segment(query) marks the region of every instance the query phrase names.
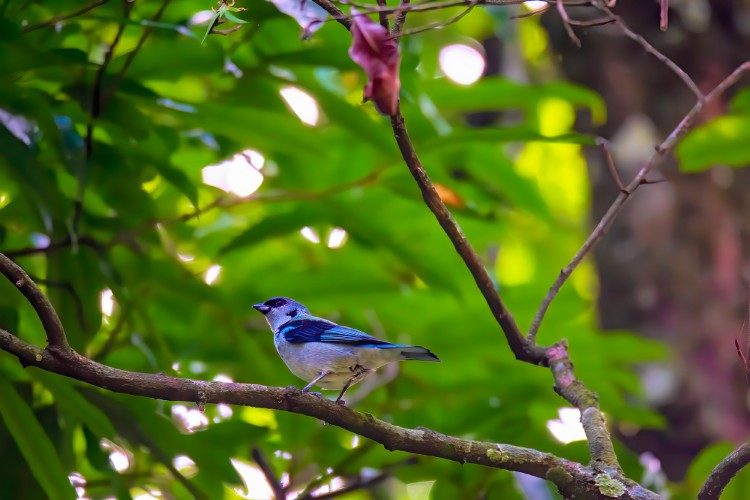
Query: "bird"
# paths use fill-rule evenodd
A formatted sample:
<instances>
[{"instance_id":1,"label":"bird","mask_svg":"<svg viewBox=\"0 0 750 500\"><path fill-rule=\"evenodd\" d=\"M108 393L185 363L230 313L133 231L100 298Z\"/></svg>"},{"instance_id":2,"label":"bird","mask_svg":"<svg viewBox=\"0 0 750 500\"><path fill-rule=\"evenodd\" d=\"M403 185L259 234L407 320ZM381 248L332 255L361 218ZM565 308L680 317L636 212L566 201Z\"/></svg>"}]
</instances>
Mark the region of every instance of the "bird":
<instances>
[{"instance_id":1,"label":"bird","mask_svg":"<svg viewBox=\"0 0 750 500\"><path fill-rule=\"evenodd\" d=\"M251 306L264 316L274 334L274 344L282 360L293 374L307 382L302 391L309 392L314 385L329 390L340 390L336 403L345 404L342 399L347 389L362 380L385 364L402 360L441 361L437 356L424 347L412 345L391 343L351 328L312 315L304 305L288 297L275 297Z\"/></svg>"}]
</instances>

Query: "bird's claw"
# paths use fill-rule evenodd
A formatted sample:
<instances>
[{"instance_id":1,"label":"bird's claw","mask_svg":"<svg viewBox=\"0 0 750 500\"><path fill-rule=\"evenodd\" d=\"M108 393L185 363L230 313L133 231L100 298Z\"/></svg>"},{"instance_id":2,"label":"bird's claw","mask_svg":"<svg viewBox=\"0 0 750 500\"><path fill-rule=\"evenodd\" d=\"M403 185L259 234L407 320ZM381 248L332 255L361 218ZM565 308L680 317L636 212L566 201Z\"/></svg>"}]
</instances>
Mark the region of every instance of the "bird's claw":
<instances>
[{"instance_id":1,"label":"bird's claw","mask_svg":"<svg viewBox=\"0 0 750 500\"><path fill-rule=\"evenodd\" d=\"M334 402L339 405L342 406L346 406L346 401L342 399L338 399Z\"/></svg>"}]
</instances>

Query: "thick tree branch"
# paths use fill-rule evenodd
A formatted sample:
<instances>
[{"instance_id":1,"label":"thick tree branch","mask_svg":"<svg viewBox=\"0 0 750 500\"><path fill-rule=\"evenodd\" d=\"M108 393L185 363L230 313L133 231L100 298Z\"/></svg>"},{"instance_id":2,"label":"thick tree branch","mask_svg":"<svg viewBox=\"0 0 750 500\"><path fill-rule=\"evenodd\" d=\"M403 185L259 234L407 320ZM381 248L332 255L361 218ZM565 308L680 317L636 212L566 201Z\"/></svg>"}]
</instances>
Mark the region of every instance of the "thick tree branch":
<instances>
[{"instance_id":1,"label":"thick tree branch","mask_svg":"<svg viewBox=\"0 0 750 500\"><path fill-rule=\"evenodd\" d=\"M34 308L52 342L44 349L29 344L4 329L0 329L0 348L16 356L23 366L33 366L116 392L172 401L192 401L199 404L222 403L273 409L308 415L381 443L387 450L396 450L522 472L552 481L565 496L597 497L614 487L622 498L657 498L654 494L622 475L618 467L600 467L596 460L592 468L539 451L508 445L475 441L448 436L426 428L410 429L397 426L294 388L278 388L252 384L210 382L172 377L166 375L131 372L103 365L81 355L68 345L63 327L51 303L24 271L0 252L0 271L22 291ZM570 388L569 380L573 380L566 352L559 349L549 356L562 365L560 369L552 368L561 393L582 394L579 387ZM595 405L595 398L585 403L590 406Z\"/></svg>"},{"instance_id":2,"label":"thick tree branch","mask_svg":"<svg viewBox=\"0 0 750 500\"><path fill-rule=\"evenodd\" d=\"M583 384L575 377L572 363L569 358L566 343L563 341L547 349L546 353L548 358L555 382L555 391L581 411L581 422L586 435L592 460L591 464L595 469L610 472L617 472L621 471L603 415L599 408L597 395Z\"/></svg>"},{"instance_id":3,"label":"thick tree branch","mask_svg":"<svg viewBox=\"0 0 750 500\"><path fill-rule=\"evenodd\" d=\"M203 403L222 403L280 410L310 416L376 441L388 449L442 458L462 463L473 463L490 467L527 473L553 482L564 495L586 498L602 497L602 486L615 488L623 493L619 498L658 498L651 492L618 474L608 474L550 454L522 447L457 438L424 428L411 429L400 427L356 411L315 395L293 388L271 387L253 384L214 382L178 378L160 374L152 374L126 371L100 364L80 355L66 345L50 346L44 350L28 343L0 328L0 348L16 356L24 366L33 366L116 392L171 401L189 401Z\"/></svg>"},{"instance_id":4,"label":"thick tree branch","mask_svg":"<svg viewBox=\"0 0 750 500\"><path fill-rule=\"evenodd\" d=\"M698 496L699 500L719 500L721 493L735 475L750 462L750 442L741 445L733 451L726 457L714 468L701 489Z\"/></svg>"},{"instance_id":5,"label":"thick tree branch","mask_svg":"<svg viewBox=\"0 0 750 500\"><path fill-rule=\"evenodd\" d=\"M533 342L548 308L568 278L598 242L607 232L615 218L636 189L641 185L646 183L646 176L666 158L680 140L690 129L706 103L710 102L722 94L739 80L745 72L750 71L750 60L740 66L721 82L708 94L697 102L661 144L655 148L655 152L647 162L643 165L634 178L617 197L581 247L568 264L563 268L555 281L550 288L536 313L528 334L528 339Z\"/></svg>"}]
</instances>

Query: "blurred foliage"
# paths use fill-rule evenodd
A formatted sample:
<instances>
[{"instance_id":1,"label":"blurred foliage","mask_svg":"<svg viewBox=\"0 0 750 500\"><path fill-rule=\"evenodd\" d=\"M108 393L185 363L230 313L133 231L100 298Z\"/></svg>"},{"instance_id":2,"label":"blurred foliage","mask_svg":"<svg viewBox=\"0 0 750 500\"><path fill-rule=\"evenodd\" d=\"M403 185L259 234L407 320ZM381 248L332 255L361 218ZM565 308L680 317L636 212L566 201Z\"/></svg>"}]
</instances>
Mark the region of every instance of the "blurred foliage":
<instances>
[{"instance_id":1,"label":"blurred foliage","mask_svg":"<svg viewBox=\"0 0 750 500\"><path fill-rule=\"evenodd\" d=\"M686 172L696 172L703 171L718 164L734 167L743 167L750 164L750 149L747 145L750 141L750 88L744 88L736 94L730 103L728 114L714 119L690 132L686 138L679 144L676 151L679 159L681 169Z\"/></svg>"},{"instance_id":2,"label":"blurred foliage","mask_svg":"<svg viewBox=\"0 0 750 500\"><path fill-rule=\"evenodd\" d=\"M586 462L586 443L559 444L545 427L565 403L553 393L548 371L515 361L464 265L427 209L401 160L386 119L360 100L365 77L348 57L349 34L335 23L326 23L306 42L297 23L266 2L239 2L233 16L247 22L228 36L211 35L201 44L211 12L203 16L204 24L191 25L190 18L209 7L205 0L169 0L156 22L162 2L107 3L71 20L24 31L59 14L78 10L85 2L0 2L0 220L0 250L31 249L15 259L44 287L60 314L74 348L120 369L165 373L210 380L219 375L238 381L275 385L301 385L278 360L267 326L249 305L274 295L289 295L307 304L313 312L392 340L427 345L444 360L441 364L404 364L398 377L375 389L356 407L403 426L424 426L451 434L536 448ZM521 325L526 327L553 278L588 233L589 187L582 147L593 139L574 132L576 117L584 113L601 123L606 112L602 100L591 91L552 79L544 32L534 18L510 23L504 9L475 10L458 24L402 40L402 106L416 149L469 238L495 276L502 293ZM511 473L426 458L405 466L406 454L390 452L307 417L258 409L209 406L202 415L193 404L176 404L114 394L33 369L23 370L12 356L0 355L0 450L0 477L6 494L17 498L70 497L65 474L74 470L85 478L87 496L124 498L157 489L174 496L233 497L243 481L229 459L252 465L251 450L255 446L297 491L316 478L355 477L363 470L392 470L395 478L352 498L399 498L520 497ZM610 422L629 428L660 426L660 418L645 407L635 365L664 357L664 348L626 333L599 334L595 314L597 275L588 262L577 271L552 306L539 337L545 343L568 337L578 376L598 392ZM436 59L441 47L494 33L525 58L537 81L528 84L491 76L472 86L458 86L440 75ZM251 149L264 180L258 192L241 198L202 183L202 169ZM8 283L0 283L0 325L41 346L45 337L33 312ZM279 95L289 85L315 98L322 116L316 126L303 124ZM495 112L495 123L478 129L467 124L466 115L477 112ZM637 479L642 473L636 456L619 446L625 471ZM175 475L174 458L186 454L198 470ZM343 228L349 237L339 249L326 244L333 228ZM443 17L435 12L412 16L411 27ZM319 244L300 236L305 225L319 236ZM219 275L210 285L205 278L208 270ZM243 486L258 495L258 482ZM105 312L110 290L114 311Z\"/></svg>"}]
</instances>

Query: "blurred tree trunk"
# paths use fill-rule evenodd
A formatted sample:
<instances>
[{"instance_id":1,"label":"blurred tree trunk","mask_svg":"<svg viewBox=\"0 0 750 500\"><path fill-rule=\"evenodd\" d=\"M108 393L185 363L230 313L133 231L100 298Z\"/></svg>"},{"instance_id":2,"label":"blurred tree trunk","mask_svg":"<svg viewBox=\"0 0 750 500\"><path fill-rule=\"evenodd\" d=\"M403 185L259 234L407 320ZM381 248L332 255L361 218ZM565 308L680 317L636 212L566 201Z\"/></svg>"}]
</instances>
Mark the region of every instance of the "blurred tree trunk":
<instances>
[{"instance_id":1,"label":"blurred tree trunk","mask_svg":"<svg viewBox=\"0 0 750 500\"><path fill-rule=\"evenodd\" d=\"M670 479L679 479L696 453L712 439L744 440L749 432L747 385L734 346L734 338L742 338L741 328L746 311L750 273L747 246L750 233L749 171L717 166L703 175L681 175L672 159L651 177L666 177L670 182L641 187L595 253L601 284L599 310L603 329L630 329L666 342L674 355L670 369L648 369L643 371L650 398L669 418L669 431L641 431L623 438L637 451L651 450L660 457ZM568 78L601 92L609 107L608 123L596 132L612 141L617 165L625 183L651 153L654 146L669 133L695 101L690 91L673 72L611 26L577 30L583 45L578 50L567 37L553 8L542 19ZM687 71L705 92L750 56L750 3L746 0L671 0L669 30L660 32L658 2L618 2L615 10L638 33ZM601 216L618 192L598 152L589 152L593 190L593 223ZM724 110L732 92L704 111L701 121L707 120Z\"/></svg>"}]
</instances>

